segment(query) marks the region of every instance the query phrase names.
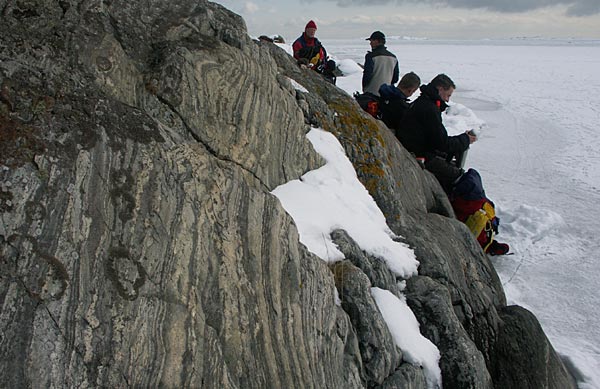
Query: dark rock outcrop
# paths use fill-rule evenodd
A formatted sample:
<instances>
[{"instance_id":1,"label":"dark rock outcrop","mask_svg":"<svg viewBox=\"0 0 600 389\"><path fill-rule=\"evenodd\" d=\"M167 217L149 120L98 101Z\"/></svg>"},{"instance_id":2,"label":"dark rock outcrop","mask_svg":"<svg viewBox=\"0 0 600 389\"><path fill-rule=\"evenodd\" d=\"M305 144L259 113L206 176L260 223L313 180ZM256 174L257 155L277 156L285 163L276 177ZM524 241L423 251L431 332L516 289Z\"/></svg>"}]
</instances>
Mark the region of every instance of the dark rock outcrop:
<instances>
[{"instance_id":1,"label":"dark rock outcrop","mask_svg":"<svg viewBox=\"0 0 600 389\"><path fill-rule=\"evenodd\" d=\"M495 353L494 358L497 362L491 372L497 387L548 388L573 387L573 381L563 364L551 345L534 315L520 306L510 306L501 308L500 313L501 320L499 341L495 345Z\"/></svg>"},{"instance_id":2,"label":"dark rock outcrop","mask_svg":"<svg viewBox=\"0 0 600 389\"><path fill-rule=\"evenodd\" d=\"M418 277L408 280L405 294L421 325L422 333L440 348L444 387L471 388L511 387L568 388L574 385L533 316L520 308L508 308L495 270L464 226L455 220L445 195L431 175L423 171L383 125L362 112L351 98L310 71L301 70L283 50L268 42L253 42L247 35L243 20L221 6L203 0L145 1L0 1L0 303L0 382L7 387L194 387L212 388L341 387L423 388L426 384L422 370L404 362L369 292L373 285L399 294L398 281L378 258L369 257L342 231L333 234L348 259L330 268L299 243L296 226L270 192L277 186L323 164L304 135L315 124L337 135L362 181L382 209L391 228L413 247L421 264ZM295 91L288 78L301 83L310 93ZM336 284L342 304L336 305Z\"/></svg>"},{"instance_id":3,"label":"dark rock outcrop","mask_svg":"<svg viewBox=\"0 0 600 389\"><path fill-rule=\"evenodd\" d=\"M379 312L370 290L371 286L368 277L357 268L348 262L344 261L334 265L332 270L335 275L336 283L339 293L342 307L348 314L357 335L364 372L364 381L374 384L380 384L397 369L401 361L401 354L397 349L385 322Z\"/></svg>"}]
</instances>

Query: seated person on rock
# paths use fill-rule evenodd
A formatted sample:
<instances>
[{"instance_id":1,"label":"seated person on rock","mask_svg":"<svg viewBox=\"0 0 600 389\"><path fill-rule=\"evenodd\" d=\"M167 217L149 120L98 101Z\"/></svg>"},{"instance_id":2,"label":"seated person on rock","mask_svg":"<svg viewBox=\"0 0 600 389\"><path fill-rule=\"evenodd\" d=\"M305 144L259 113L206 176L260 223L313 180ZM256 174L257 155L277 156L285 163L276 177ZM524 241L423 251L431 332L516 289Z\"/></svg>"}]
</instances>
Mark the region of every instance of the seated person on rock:
<instances>
[{"instance_id":1,"label":"seated person on rock","mask_svg":"<svg viewBox=\"0 0 600 389\"><path fill-rule=\"evenodd\" d=\"M506 254L509 250L509 245L494 240L494 235L498 230L499 221L495 214L494 204L485 195L481 178L475 170L471 168L467 173L455 163L477 138L469 132L454 136L449 136L442 122L441 114L448 106L450 98L456 87L453 81L446 74L439 74L427 85L420 86L421 94L406 112L396 134L404 147L418 158L424 158L424 167L434 174L449 197L458 219L464 222L475 236L482 247L488 254L499 255Z\"/></svg>"},{"instance_id":2,"label":"seated person on rock","mask_svg":"<svg viewBox=\"0 0 600 389\"><path fill-rule=\"evenodd\" d=\"M464 171L453 162L453 157L459 156L467 150L470 144L476 141L476 137L466 132L455 136L449 136L443 124L441 115L448 106L450 98L456 87L453 81L446 74L439 74L428 84L420 87L421 95L415 100L410 108L406 111L397 130L396 135L405 148L419 158L423 158L425 168L434 174L447 194L450 194L455 183L460 178Z\"/></svg>"},{"instance_id":3,"label":"seated person on rock","mask_svg":"<svg viewBox=\"0 0 600 389\"><path fill-rule=\"evenodd\" d=\"M335 84L335 77L334 72L336 65L333 60L328 60L327 52L319 40L315 36L317 28L316 23L311 20L306 25L304 33L294 42L292 46L294 59L298 60L298 65L308 67L324 75L327 80Z\"/></svg>"},{"instance_id":4,"label":"seated person on rock","mask_svg":"<svg viewBox=\"0 0 600 389\"><path fill-rule=\"evenodd\" d=\"M507 254L509 250L509 245L505 243L501 243L495 240L495 236L498 232L500 221L495 212L495 204L486 196L480 175L475 169L469 169L458 181L450 198L451 203L457 219L465 223L478 242L485 252L491 255L500 255Z\"/></svg>"},{"instance_id":5,"label":"seated person on rock","mask_svg":"<svg viewBox=\"0 0 600 389\"><path fill-rule=\"evenodd\" d=\"M379 90L380 97L379 102L379 115L387 127L395 131L399 128L403 116L410 106L409 99L419 87L421 81L418 75L413 72L411 72L404 75L401 79L397 87L390 84L382 84Z\"/></svg>"},{"instance_id":6,"label":"seated person on rock","mask_svg":"<svg viewBox=\"0 0 600 389\"><path fill-rule=\"evenodd\" d=\"M369 92L359 94L357 91L354 96L360 107L374 117L383 121L392 130L396 131L404 114L410 105L409 99L419 87L420 83L420 78L413 71L404 75L396 88L393 84L382 84L379 89L379 96L373 94Z\"/></svg>"}]
</instances>

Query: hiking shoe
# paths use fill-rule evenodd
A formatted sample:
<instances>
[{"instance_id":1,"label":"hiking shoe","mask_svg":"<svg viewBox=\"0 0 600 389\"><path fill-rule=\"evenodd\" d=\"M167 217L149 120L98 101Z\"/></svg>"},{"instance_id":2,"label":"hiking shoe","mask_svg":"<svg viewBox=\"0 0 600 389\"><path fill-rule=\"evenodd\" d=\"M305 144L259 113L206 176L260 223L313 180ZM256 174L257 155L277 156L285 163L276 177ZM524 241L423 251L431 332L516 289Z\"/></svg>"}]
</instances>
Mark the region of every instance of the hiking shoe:
<instances>
[{"instance_id":1,"label":"hiking shoe","mask_svg":"<svg viewBox=\"0 0 600 389\"><path fill-rule=\"evenodd\" d=\"M504 255L508 253L510 249L508 244L505 243L501 243L495 240L494 239L488 248L487 247L486 253L494 256L497 255Z\"/></svg>"}]
</instances>

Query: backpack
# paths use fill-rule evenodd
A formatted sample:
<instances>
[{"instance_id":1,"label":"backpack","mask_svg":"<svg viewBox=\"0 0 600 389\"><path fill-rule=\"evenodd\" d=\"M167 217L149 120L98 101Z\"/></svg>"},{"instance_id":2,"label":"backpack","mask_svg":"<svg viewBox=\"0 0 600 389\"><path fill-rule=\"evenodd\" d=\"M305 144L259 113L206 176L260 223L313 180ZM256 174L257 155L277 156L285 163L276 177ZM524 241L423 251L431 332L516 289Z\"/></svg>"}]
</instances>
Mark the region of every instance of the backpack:
<instances>
[{"instance_id":1,"label":"backpack","mask_svg":"<svg viewBox=\"0 0 600 389\"><path fill-rule=\"evenodd\" d=\"M381 117L379 110L380 101L379 97L371 93L367 92L362 94L355 92L353 96L356 100L361 108L367 112L376 119L380 119Z\"/></svg>"},{"instance_id":2,"label":"backpack","mask_svg":"<svg viewBox=\"0 0 600 389\"><path fill-rule=\"evenodd\" d=\"M396 87L390 84L382 84L379 90L380 97L379 108L379 112L381 119L390 129L398 131L400 128L400 124L405 113L409 109L410 105L405 95Z\"/></svg>"},{"instance_id":3,"label":"backpack","mask_svg":"<svg viewBox=\"0 0 600 389\"><path fill-rule=\"evenodd\" d=\"M328 81L334 85L336 85L337 75L336 76L337 65L335 61L331 60L328 60L322 64L317 68L317 72L318 72L323 75L324 78Z\"/></svg>"},{"instance_id":4,"label":"backpack","mask_svg":"<svg viewBox=\"0 0 600 389\"><path fill-rule=\"evenodd\" d=\"M456 215L457 219L465 223L471 232L475 237L485 252L489 252L493 244L495 235L498 233L499 220L495 213L495 207L493 202L486 197L481 178L478 172L473 169L469 169L460 179L455 186L451 195L451 203Z\"/></svg>"}]
</instances>

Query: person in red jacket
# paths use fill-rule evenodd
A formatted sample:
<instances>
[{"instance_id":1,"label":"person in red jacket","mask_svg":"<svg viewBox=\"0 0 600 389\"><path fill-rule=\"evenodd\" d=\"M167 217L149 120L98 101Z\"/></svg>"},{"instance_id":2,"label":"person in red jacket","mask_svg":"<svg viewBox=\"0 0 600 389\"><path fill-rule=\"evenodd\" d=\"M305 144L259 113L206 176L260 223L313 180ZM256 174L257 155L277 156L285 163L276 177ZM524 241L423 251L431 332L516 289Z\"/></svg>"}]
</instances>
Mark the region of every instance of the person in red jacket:
<instances>
[{"instance_id":1,"label":"person in red jacket","mask_svg":"<svg viewBox=\"0 0 600 389\"><path fill-rule=\"evenodd\" d=\"M335 62L331 60L328 60L327 52L319 40L315 36L317 28L316 23L312 20L310 20L305 27L304 33L298 38L294 42L292 46L294 59L298 60L299 65L308 67L324 75L327 79L335 84L335 77L332 72L335 68Z\"/></svg>"},{"instance_id":2,"label":"person in red jacket","mask_svg":"<svg viewBox=\"0 0 600 389\"><path fill-rule=\"evenodd\" d=\"M307 24L304 32L300 37L296 39L292 46L294 58L305 63L308 66L316 70L317 66L322 64L326 56L326 52L321 43L315 36L317 28L315 21L310 20Z\"/></svg>"}]
</instances>

